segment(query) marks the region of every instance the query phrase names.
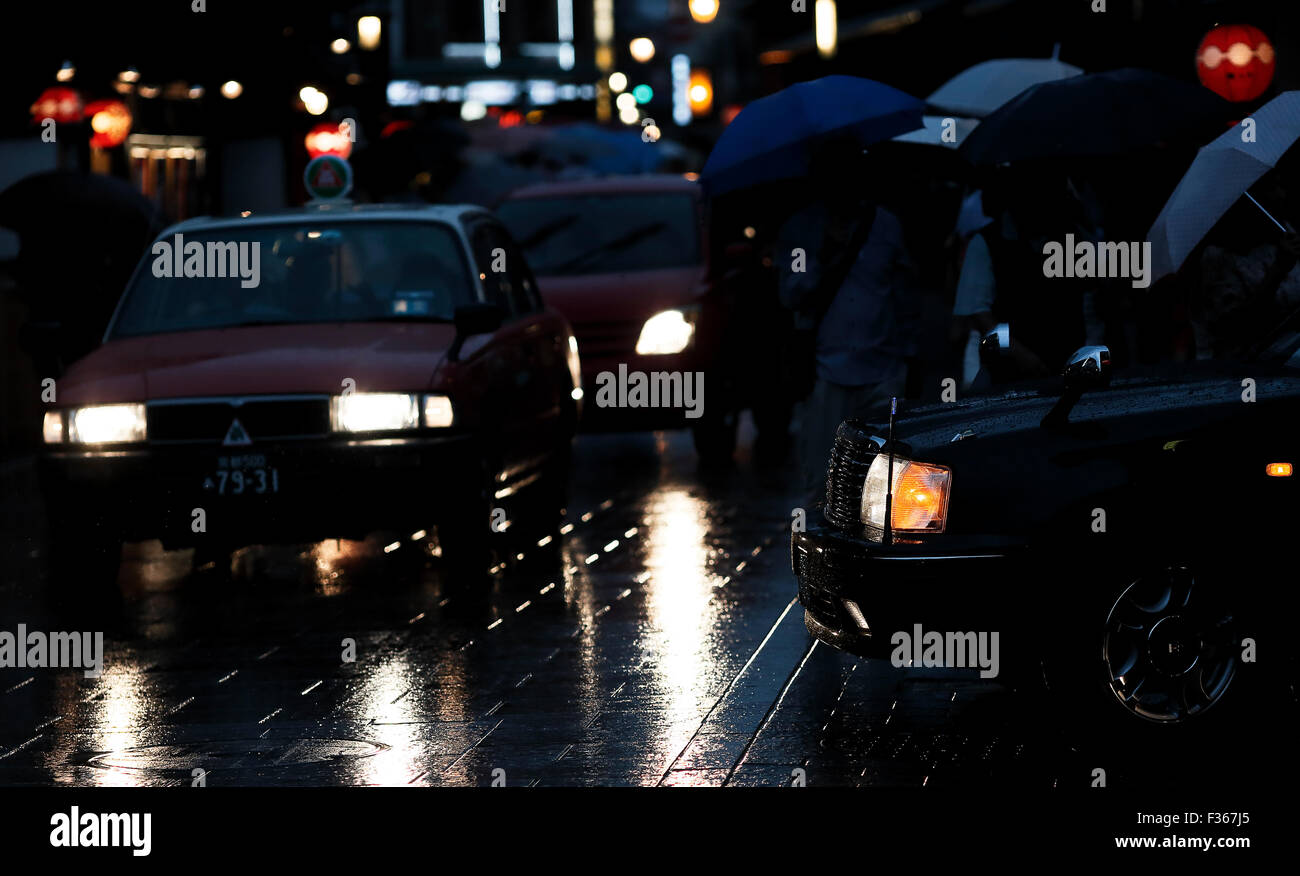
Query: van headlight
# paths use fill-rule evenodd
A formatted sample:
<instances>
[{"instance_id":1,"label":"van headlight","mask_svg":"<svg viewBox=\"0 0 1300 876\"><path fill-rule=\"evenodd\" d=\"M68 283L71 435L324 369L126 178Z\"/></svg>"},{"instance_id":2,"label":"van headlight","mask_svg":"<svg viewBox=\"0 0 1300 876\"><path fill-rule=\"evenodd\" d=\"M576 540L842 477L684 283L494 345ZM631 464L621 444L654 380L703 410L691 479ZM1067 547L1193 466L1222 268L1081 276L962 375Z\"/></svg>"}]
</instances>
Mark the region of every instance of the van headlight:
<instances>
[{"instance_id":1,"label":"van headlight","mask_svg":"<svg viewBox=\"0 0 1300 876\"><path fill-rule=\"evenodd\" d=\"M919 534L944 532L951 488L951 471L948 467L918 462L894 455L891 518L891 532ZM873 459L864 484L861 505L861 521L874 530L884 530L887 491L886 484L890 455L883 451Z\"/></svg>"},{"instance_id":2,"label":"van headlight","mask_svg":"<svg viewBox=\"0 0 1300 876\"><path fill-rule=\"evenodd\" d=\"M675 309L658 313L645 322L639 336L635 350L638 355L666 355L680 353L688 347L694 335L693 314L681 309Z\"/></svg>"},{"instance_id":3,"label":"van headlight","mask_svg":"<svg viewBox=\"0 0 1300 876\"><path fill-rule=\"evenodd\" d=\"M405 430L417 428L421 419L417 396L412 394L389 393L353 392L348 394L334 397L331 404L331 423L334 431L351 432L371 432Z\"/></svg>"},{"instance_id":4,"label":"van headlight","mask_svg":"<svg viewBox=\"0 0 1300 876\"><path fill-rule=\"evenodd\" d=\"M147 430L145 405L136 403L85 406L71 409L67 416L68 442L81 444L107 444L141 442L146 439ZM53 428L46 428L46 441L50 441L53 435Z\"/></svg>"}]
</instances>

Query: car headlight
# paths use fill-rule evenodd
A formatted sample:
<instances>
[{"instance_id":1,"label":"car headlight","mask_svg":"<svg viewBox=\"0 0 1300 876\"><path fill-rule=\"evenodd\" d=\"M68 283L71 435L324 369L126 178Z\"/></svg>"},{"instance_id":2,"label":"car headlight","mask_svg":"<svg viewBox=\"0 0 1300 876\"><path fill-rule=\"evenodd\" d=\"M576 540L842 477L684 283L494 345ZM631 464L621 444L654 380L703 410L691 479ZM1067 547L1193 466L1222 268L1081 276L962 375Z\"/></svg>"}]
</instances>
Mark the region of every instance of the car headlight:
<instances>
[{"instance_id":1,"label":"car headlight","mask_svg":"<svg viewBox=\"0 0 1300 876\"><path fill-rule=\"evenodd\" d=\"M58 411L46 411L43 418L43 442L48 443L62 443L64 439L63 424L63 413Z\"/></svg>"},{"instance_id":2,"label":"car headlight","mask_svg":"<svg viewBox=\"0 0 1300 876\"><path fill-rule=\"evenodd\" d=\"M690 344L694 331L694 325L683 310L668 310L655 315L646 321L641 331L635 348L638 355L664 355L680 353Z\"/></svg>"},{"instance_id":3,"label":"car headlight","mask_svg":"<svg viewBox=\"0 0 1300 876\"><path fill-rule=\"evenodd\" d=\"M335 431L352 432L370 432L412 429L419 425L419 414L417 397L411 394L354 392L346 395L337 396L332 399L331 410L332 427Z\"/></svg>"},{"instance_id":4,"label":"car headlight","mask_svg":"<svg viewBox=\"0 0 1300 876\"><path fill-rule=\"evenodd\" d=\"M891 514L891 531L899 533L942 533L945 528L951 485L951 470L944 466L928 464L894 456ZM861 507L861 520L869 527L883 531L885 522L886 484L890 455L882 451L872 462L864 484Z\"/></svg>"},{"instance_id":5,"label":"car headlight","mask_svg":"<svg viewBox=\"0 0 1300 876\"><path fill-rule=\"evenodd\" d=\"M452 426L454 422L454 410L450 399L443 395L429 395L424 397L423 409L424 415L424 425L428 428L444 428Z\"/></svg>"},{"instance_id":6,"label":"car headlight","mask_svg":"<svg viewBox=\"0 0 1300 876\"><path fill-rule=\"evenodd\" d=\"M72 409L68 415L68 439L70 443L97 444L139 442L145 440L147 431L145 406L141 404L112 404L80 407ZM49 428L50 422L47 414L46 431L46 441L50 440Z\"/></svg>"}]
</instances>

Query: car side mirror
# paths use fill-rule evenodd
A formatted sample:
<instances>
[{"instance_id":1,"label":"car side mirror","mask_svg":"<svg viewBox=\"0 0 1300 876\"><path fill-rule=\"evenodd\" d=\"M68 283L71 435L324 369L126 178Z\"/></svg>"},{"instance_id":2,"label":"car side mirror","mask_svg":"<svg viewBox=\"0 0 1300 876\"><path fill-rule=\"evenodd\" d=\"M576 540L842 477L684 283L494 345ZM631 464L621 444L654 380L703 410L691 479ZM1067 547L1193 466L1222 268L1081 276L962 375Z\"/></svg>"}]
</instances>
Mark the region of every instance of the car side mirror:
<instances>
[{"instance_id":1,"label":"car side mirror","mask_svg":"<svg viewBox=\"0 0 1300 876\"><path fill-rule=\"evenodd\" d=\"M1041 427L1049 429L1060 429L1068 423L1069 414L1085 392L1103 388L1109 385L1112 368L1111 354L1108 347L1103 345L1092 345L1079 348L1068 360L1062 372L1064 380L1064 392L1053 407L1040 422Z\"/></svg>"},{"instance_id":2,"label":"car side mirror","mask_svg":"<svg viewBox=\"0 0 1300 876\"><path fill-rule=\"evenodd\" d=\"M1010 352L1011 347L1009 323L1000 323L980 339L978 352L980 363L993 383L1001 383L1010 377L1012 368Z\"/></svg>"},{"instance_id":3,"label":"car side mirror","mask_svg":"<svg viewBox=\"0 0 1300 876\"><path fill-rule=\"evenodd\" d=\"M1067 390L1076 387L1082 391L1088 391L1108 387L1111 378L1112 364L1109 348L1103 345L1082 346L1069 358L1062 372Z\"/></svg>"},{"instance_id":4,"label":"car side mirror","mask_svg":"<svg viewBox=\"0 0 1300 876\"><path fill-rule=\"evenodd\" d=\"M982 361L991 363L1002 359L1009 355L1010 347L1010 332L1008 323L999 323L990 331L983 336L979 344L979 354Z\"/></svg>"},{"instance_id":5,"label":"car side mirror","mask_svg":"<svg viewBox=\"0 0 1300 876\"><path fill-rule=\"evenodd\" d=\"M457 307L454 314L454 321L456 335L448 355L451 361L459 360L460 352L465 340L473 336L495 332L504 323L504 312L499 305L488 303L477 303Z\"/></svg>"}]
</instances>

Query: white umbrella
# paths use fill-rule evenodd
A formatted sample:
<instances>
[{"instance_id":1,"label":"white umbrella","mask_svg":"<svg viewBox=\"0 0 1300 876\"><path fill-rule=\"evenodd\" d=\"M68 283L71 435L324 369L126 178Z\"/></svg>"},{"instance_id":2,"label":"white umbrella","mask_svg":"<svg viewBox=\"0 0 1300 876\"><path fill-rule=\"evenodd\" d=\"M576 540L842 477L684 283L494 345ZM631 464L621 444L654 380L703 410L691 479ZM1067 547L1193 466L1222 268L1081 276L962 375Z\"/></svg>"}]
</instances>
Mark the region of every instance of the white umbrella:
<instances>
[{"instance_id":1,"label":"white umbrella","mask_svg":"<svg viewBox=\"0 0 1300 876\"><path fill-rule=\"evenodd\" d=\"M945 117L929 115L923 117L923 128L893 137L893 141L941 146L953 149L958 148L968 135L979 123L979 119L965 118L954 118L952 128L952 140L944 140L944 134L947 129Z\"/></svg>"},{"instance_id":2,"label":"white umbrella","mask_svg":"<svg viewBox=\"0 0 1300 876\"><path fill-rule=\"evenodd\" d=\"M1300 91L1287 91L1252 114L1253 125L1239 124L1202 148L1155 221L1147 236L1152 245L1152 281L1178 270L1191 252L1242 195L1255 203L1282 232L1289 230L1265 211L1247 190L1276 165L1281 156L1300 139Z\"/></svg>"},{"instance_id":3,"label":"white umbrella","mask_svg":"<svg viewBox=\"0 0 1300 876\"><path fill-rule=\"evenodd\" d=\"M1028 88L1041 83L1068 78L1082 74L1083 70L1053 58L1024 59L1011 58L990 60L973 66L958 74L930 95L927 102L932 109L942 112L979 119L987 116Z\"/></svg>"}]
</instances>

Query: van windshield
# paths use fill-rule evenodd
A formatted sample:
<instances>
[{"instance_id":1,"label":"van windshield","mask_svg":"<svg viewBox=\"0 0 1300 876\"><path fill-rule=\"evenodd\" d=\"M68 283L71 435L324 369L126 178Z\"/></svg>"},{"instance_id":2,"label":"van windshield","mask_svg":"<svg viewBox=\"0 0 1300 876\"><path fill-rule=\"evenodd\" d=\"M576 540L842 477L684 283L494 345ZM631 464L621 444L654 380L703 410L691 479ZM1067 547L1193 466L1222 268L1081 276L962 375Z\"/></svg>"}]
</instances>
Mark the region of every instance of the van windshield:
<instances>
[{"instance_id":1,"label":"van windshield","mask_svg":"<svg viewBox=\"0 0 1300 876\"><path fill-rule=\"evenodd\" d=\"M531 267L538 276L563 276L644 271L690 266L700 263L699 225L693 196L683 193L634 193L517 199L508 201L497 208L498 216L523 249Z\"/></svg>"}]
</instances>

